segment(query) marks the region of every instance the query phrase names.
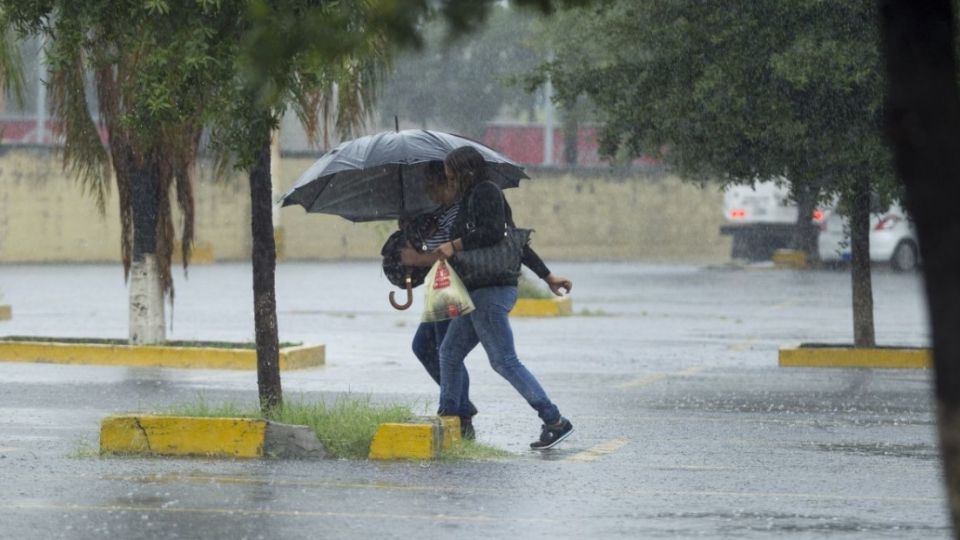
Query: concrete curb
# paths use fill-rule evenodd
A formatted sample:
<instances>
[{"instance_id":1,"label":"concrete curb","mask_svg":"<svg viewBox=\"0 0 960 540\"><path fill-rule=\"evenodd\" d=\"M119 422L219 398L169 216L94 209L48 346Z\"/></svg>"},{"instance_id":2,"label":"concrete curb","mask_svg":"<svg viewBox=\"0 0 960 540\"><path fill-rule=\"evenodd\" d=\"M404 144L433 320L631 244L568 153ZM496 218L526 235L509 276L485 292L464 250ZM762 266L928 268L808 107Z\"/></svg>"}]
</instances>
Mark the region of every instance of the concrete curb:
<instances>
[{"instance_id":1,"label":"concrete curb","mask_svg":"<svg viewBox=\"0 0 960 540\"><path fill-rule=\"evenodd\" d=\"M12 307L9 305L0 305L0 320L12 320Z\"/></svg>"},{"instance_id":2,"label":"concrete curb","mask_svg":"<svg viewBox=\"0 0 960 540\"><path fill-rule=\"evenodd\" d=\"M214 246L209 242L201 242L194 243L191 249L190 265L208 265L216 262ZM182 255L180 243L176 241L172 255L172 263L177 264L182 264Z\"/></svg>"},{"instance_id":3,"label":"concrete curb","mask_svg":"<svg viewBox=\"0 0 960 540\"><path fill-rule=\"evenodd\" d=\"M901 369L924 369L932 367L932 351L926 348L863 348L839 346L803 346L798 347L784 347L779 350L779 367L856 368Z\"/></svg>"},{"instance_id":4,"label":"concrete curb","mask_svg":"<svg viewBox=\"0 0 960 540\"><path fill-rule=\"evenodd\" d=\"M0 362L23 362L73 364L118 365L137 367L151 367L256 370L256 349L234 349L206 347L140 346L122 345L20 341L0 341ZM281 370L301 369L325 365L325 344L280 348L279 363Z\"/></svg>"},{"instance_id":5,"label":"concrete curb","mask_svg":"<svg viewBox=\"0 0 960 540\"><path fill-rule=\"evenodd\" d=\"M510 313L511 316L518 317L547 317L572 315L572 300L567 296L555 298L543 299L520 298Z\"/></svg>"},{"instance_id":6,"label":"concrete curb","mask_svg":"<svg viewBox=\"0 0 960 540\"><path fill-rule=\"evenodd\" d=\"M372 460L428 460L438 458L442 449L448 448L460 439L460 417L447 417L422 417L408 423L385 423L380 425L371 442L368 458Z\"/></svg>"},{"instance_id":7,"label":"concrete curb","mask_svg":"<svg viewBox=\"0 0 960 540\"><path fill-rule=\"evenodd\" d=\"M296 426L246 418L211 418L141 415L109 416L102 420L100 434L100 454L120 454L241 458L301 458L312 459L325 457L325 450L312 430L306 426Z\"/></svg>"}]
</instances>

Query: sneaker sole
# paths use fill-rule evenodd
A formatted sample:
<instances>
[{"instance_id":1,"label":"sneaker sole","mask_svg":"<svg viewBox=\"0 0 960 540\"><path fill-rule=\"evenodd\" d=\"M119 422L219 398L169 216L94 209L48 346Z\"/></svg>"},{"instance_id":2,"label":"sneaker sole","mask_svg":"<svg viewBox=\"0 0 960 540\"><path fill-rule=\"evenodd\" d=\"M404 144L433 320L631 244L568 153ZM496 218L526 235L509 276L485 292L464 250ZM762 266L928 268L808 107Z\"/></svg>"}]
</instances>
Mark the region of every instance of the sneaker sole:
<instances>
[{"instance_id":1,"label":"sneaker sole","mask_svg":"<svg viewBox=\"0 0 960 540\"><path fill-rule=\"evenodd\" d=\"M568 432L561 436L557 439L547 446L535 447L531 447L532 450L544 450L552 448L567 438L575 431L572 427Z\"/></svg>"}]
</instances>

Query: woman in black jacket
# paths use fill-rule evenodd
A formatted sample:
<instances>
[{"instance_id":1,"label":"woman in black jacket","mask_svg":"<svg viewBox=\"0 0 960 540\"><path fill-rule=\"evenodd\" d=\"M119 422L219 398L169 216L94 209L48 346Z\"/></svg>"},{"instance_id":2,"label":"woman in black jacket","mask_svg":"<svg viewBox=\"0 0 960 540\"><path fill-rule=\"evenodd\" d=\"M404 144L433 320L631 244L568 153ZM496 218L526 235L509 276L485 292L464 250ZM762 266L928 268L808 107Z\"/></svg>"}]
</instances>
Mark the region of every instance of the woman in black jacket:
<instances>
[{"instance_id":1,"label":"woman in black jacket","mask_svg":"<svg viewBox=\"0 0 960 540\"><path fill-rule=\"evenodd\" d=\"M574 430L572 425L552 402L536 379L518 359L508 316L517 299L517 279L513 278L471 289L470 294L477 310L451 322L440 349L441 389L439 415L457 415L461 408L461 393L465 357L479 343L484 347L492 367L516 389L538 413L543 422L540 438L529 445L534 449L548 449L564 439ZM455 253L492 246L504 238L507 226L514 227L512 213L499 186L489 180L487 165L480 153L472 147L462 147L449 152L444 162L447 179L460 190L461 210L451 229L451 241L440 245L436 252L443 257L455 260ZM561 290L569 291L573 286L570 280L552 274L529 246L524 249L523 262L545 280L555 294L562 295Z\"/></svg>"}]
</instances>

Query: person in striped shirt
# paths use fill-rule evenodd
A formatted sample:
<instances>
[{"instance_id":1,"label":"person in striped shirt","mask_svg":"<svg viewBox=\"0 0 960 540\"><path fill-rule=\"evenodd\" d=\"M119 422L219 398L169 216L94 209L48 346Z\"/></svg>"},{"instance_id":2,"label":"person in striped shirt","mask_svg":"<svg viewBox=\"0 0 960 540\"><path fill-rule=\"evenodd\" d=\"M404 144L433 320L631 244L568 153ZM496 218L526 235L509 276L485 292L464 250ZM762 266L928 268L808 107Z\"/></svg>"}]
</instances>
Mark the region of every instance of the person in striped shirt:
<instances>
[{"instance_id":1,"label":"person in striped shirt","mask_svg":"<svg viewBox=\"0 0 960 540\"><path fill-rule=\"evenodd\" d=\"M401 248L399 261L406 266L429 267L438 259L434 252L440 245L450 240L450 230L460 211L460 204L456 197L456 190L450 187L446 180L442 160L428 163L426 188L432 200L441 206L435 213L435 229L423 239L423 246ZM440 385L439 349L451 320L420 323L412 341L412 348L415 355L432 379ZM476 435L471 421L477 410L469 399L469 377L464 373L462 391L464 405L459 413L461 424L461 434L464 438L473 439Z\"/></svg>"}]
</instances>

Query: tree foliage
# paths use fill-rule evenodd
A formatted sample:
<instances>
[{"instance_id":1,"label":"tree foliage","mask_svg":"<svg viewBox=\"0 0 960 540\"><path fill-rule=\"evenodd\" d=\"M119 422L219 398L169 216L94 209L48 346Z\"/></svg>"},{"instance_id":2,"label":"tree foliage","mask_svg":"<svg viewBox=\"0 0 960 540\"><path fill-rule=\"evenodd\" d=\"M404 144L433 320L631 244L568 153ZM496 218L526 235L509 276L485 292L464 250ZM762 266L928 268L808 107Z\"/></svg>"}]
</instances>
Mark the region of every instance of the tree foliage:
<instances>
[{"instance_id":1,"label":"tree foliage","mask_svg":"<svg viewBox=\"0 0 960 540\"><path fill-rule=\"evenodd\" d=\"M423 31L424 45L422 49L401 54L394 62L392 68L384 81L379 106L382 124L392 125L395 115L403 122L423 127L433 124L470 136L480 136L484 123L495 117L504 109L520 111L533 109L534 97L519 86L509 84L509 78L532 68L542 59L530 42L531 34L536 19L529 13L501 6L493 9L486 25L482 30L468 36L449 37L443 20L433 19L426 24Z\"/></svg>"},{"instance_id":2,"label":"tree foliage","mask_svg":"<svg viewBox=\"0 0 960 540\"><path fill-rule=\"evenodd\" d=\"M24 99L24 85L23 62L18 44L16 40L16 35L4 9L0 5L0 85L5 93L12 96L18 104L22 104Z\"/></svg>"},{"instance_id":3,"label":"tree foliage","mask_svg":"<svg viewBox=\"0 0 960 540\"><path fill-rule=\"evenodd\" d=\"M621 0L565 12L557 21L568 38L557 45L554 61L541 66L529 79L535 85L549 75L561 100L585 94L593 101L603 121L602 151L611 155L621 149L636 156L642 153L659 155L688 178L751 183L759 179L787 176L796 185L813 185L824 188L825 195L845 190L857 175L868 174L876 186L889 193L893 185L888 154L879 135L883 80L878 60L874 2L866 1L791 0L783 2L700 2L692 0L641 2Z\"/></svg>"},{"instance_id":4,"label":"tree foliage","mask_svg":"<svg viewBox=\"0 0 960 540\"><path fill-rule=\"evenodd\" d=\"M189 260L193 234L194 213L191 179L200 137L212 103L218 99L219 81L230 74L232 66L223 60L240 35L236 19L242 7L239 3L214 0L151 0L143 3L126 0L52 0L44 3L3 0L1 4L22 32L43 35L47 41L48 84L52 111L64 141L64 165L74 171L103 211L112 175L115 179L120 203L122 255L125 271L142 250L157 255L163 290L173 297L170 267L175 239L171 192L183 215L181 247L185 266ZM137 231L134 225L141 202L135 191L148 181L157 185L148 189L156 207L155 231ZM95 118L89 109L86 94L91 75L100 115ZM140 246L136 240L138 233L156 241L154 245ZM106 130L106 145L101 138L100 126Z\"/></svg>"}]
</instances>

